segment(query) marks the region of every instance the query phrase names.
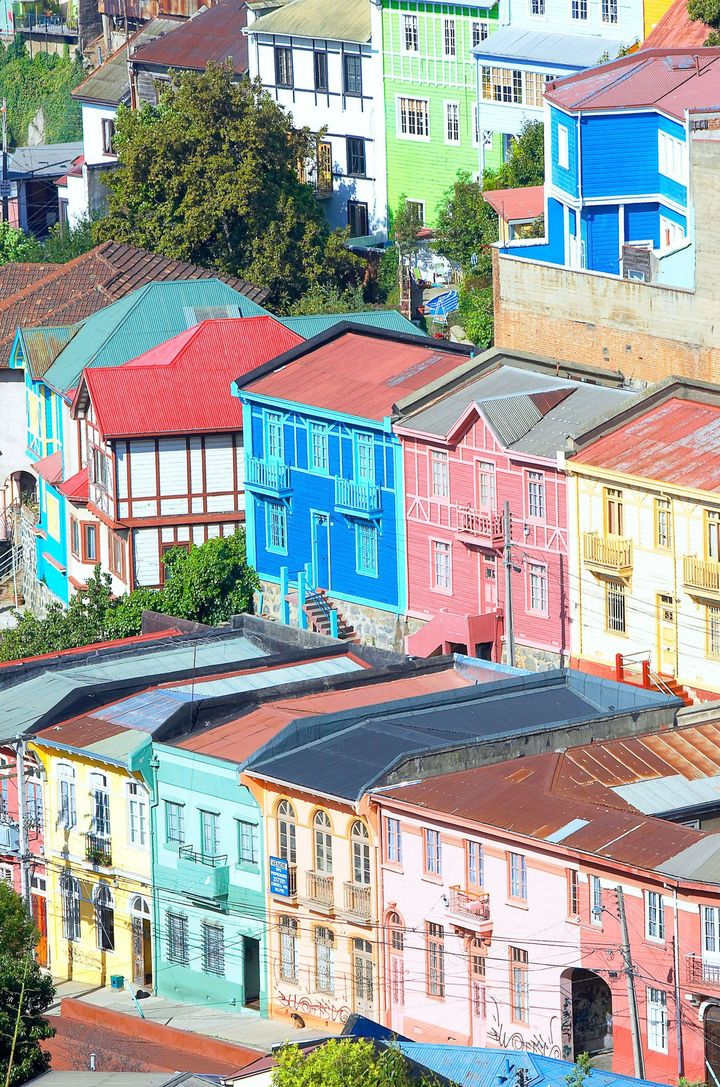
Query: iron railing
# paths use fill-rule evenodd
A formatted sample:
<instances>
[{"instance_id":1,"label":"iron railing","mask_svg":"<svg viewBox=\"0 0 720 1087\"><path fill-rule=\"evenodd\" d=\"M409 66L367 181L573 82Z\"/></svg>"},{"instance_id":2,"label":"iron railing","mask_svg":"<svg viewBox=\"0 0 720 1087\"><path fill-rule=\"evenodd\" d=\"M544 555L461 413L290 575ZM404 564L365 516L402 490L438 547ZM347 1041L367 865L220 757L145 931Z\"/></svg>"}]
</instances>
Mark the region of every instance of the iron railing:
<instances>
[{"instance_id":1,"label":"iron railing","mask_svg":"<svg viewBox=\"0 0 720 1087\"><path fill-rule=\"evenodd\" d=\"M686 956L686 983L694 985L704 985L720 989L720 964L704 961L700 955L692 953Z\"/></svg>"},{"instance_id":2,"label":"iron railing","mask_svg":"<svg viewBox=\"0 0 720 1087\"><path fill-rule=\"evenodd\" d=\"M450 888L448 911L452 914L476 922L487 922L490 918L490 897L488 892L471 892L464 890L459 885Z\"/></svg>"},{"instance_id":3,"label":"iron railing","mask_svg":"<svg viewBox=\"0 0 720 1087\"><path fill-rule=\"evenodd\" d=\"M109 867L112 865L112 851L110 838L91 833L86 833L85 838L85 845L86 859L91 863L98 866Z\"/></svg>"}]
</instances>

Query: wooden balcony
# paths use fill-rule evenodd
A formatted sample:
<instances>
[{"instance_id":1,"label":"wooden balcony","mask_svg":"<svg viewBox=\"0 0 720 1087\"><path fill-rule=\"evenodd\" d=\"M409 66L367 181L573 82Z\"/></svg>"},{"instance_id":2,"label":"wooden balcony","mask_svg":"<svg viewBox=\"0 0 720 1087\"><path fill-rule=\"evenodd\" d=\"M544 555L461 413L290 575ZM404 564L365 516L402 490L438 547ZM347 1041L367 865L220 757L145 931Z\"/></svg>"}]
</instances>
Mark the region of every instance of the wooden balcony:
<instances>
[{"instance_id":1,"label":"wooden balcony","mask_svg":"<svg viewBox=\"0 0 720 1087\"><path fill-rule=\"evenodd\" d=\"M373 484L335 477L335 506L338 511L352 516L369 518L381 513L381 495L380 488Z\"/></svg>"},{"instance_id":2,"label":"wooden balcony","mask_svg":"<svg viewBox=\"0 0 720 1087\"><path fill-rule=\"evenodd\" d=\"M685 590L689 595L698 597L715 602L720 602L720 561L709 559L699 559L693 556L683 556L683 582Z\"/></svg>"},{"instance_id":3,"label":"wooden balcony","mask_svg":"<svg viewBox=\"0 0 720 1087\"><path fill-rule=\"evenodd\" d=\"M494 511L484 512L468 507L458 507L457 537L464 543L481 547L496 549L502 546L504 541L504 519L502 513Z\"/></svg>"},{"instance_id":4,"label":"wooden balcony","mask_svg":"<svg viewBox=\"0 0 720 1087\"><path fill-rule=\"evenodd\" d=\"M245 489L276 497L288 496L291 492L290 477L290 470L288 466L275 462L269 462L257 457L246 457L245 462Z\"/></svg>"},{"instance_id":5,"label":"wooden balcony","mask_svg":"<svg viewBox=\"0 0 720 1087\"><path fill-rule=\"evenodd\" d=\"M363 922L369 922L372 918L372 904L371 887L368 885L344 882L344 914L350 918Z\"/></svg>"},{"instance_id":6,"label":"wooden balcony","mask_svg":"<svg viewBox=\"0 0 720 1087\"><path fill-rule=\"evenodd\" d=\"M306 876L306 892L304 901L314 910L326 913L334 912L335 901L334 882L334 876L315 871L307 871Z\"/></svg>"},{"instance_id":7,"label":"wooden balcony","mask_svg":"<svg viewBox=\"0 0 720 1087\"><path fill-rule=\"evenodd\" d=\"M623 578L628 577L632 572L632 540L623 538L608 536L602 536L595 532L584 532L583 537L583 552L585 565L595 574Z\"/></svg>"},{"instance_id":8,"label":"wooden balcony","mask_svg":"<svg viewBox=\"0 0 720 1087\"><path fill-rule=\"evenodd\" d=\"M711 963L703 960L700 955L688 954L686 958L686 984L695 988L716 990L720 990L720 963Z\"/></svg>"},{"instance_id":9,"label":"wooden balcony","mask_svg":"<svg viewBox=\"0 0 720 1087\"><path fill-rule=\"evenodd\" d=\"M449 888L449 900L447 910L450 920L459 927L479 933L489 933L492 929L492 923L490 911L490 897L488 892L472 892L462 889L459 885Z\"/></svg>"}]
</instances>

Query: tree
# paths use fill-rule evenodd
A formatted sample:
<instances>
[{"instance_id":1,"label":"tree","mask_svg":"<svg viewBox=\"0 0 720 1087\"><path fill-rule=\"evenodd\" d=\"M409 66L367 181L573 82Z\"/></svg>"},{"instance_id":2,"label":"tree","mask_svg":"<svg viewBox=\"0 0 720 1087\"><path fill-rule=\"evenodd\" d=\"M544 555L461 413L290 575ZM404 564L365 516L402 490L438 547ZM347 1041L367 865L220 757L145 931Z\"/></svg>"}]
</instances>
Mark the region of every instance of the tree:
<instances>
[{"instance_id":1,"label":"tree","mask_svg":"<svg viewBox=\"0 0 720 1087\"><path fill-rule=\"evenodd\" d=\"M50 977L43 974L30 951L26 950L24 954L18 957L5 953L0 956L0 1080L12 1087L17 1087L47 1071L50 1065L50 1054L40 1048L40 1041L54 1036L55 1032L42 1015L53 1001L54 987Z\"/></svg>"},{"instance_id":2,"label":"tree","mask_svg":"<svg viewBox=\"0 0 720 1087\"><path fill-rule=\"evenodd\" d=\"M453 263L458 264L467 274L490 277L492 267L490 246L498 240L498 220L496 214L484 198L482 186L466 172L460 172L438 209L437 222L434 237L434 248Z\"/></svg>"},{"instance_id":3,"label":"tree","mask_svg":"<svg viewBox=\"0 0 720 1087\"><path fill-rule=\"evenodd\" d=\"M705 42L705 45L711 45L716 44L717 35L712 33L713 30L720 30L720 0L689 0L687 7L688 15L692 20L702 22L712 29Z\"/></svg>"},{"instance_id":4,"label":"tree","mask_svg":"<svg viewBox=\"0 0 720 1087\"><path fill-rule=\"evenodd\" d=\"M565 1076L565 1081L569 1087L585 1087L587 1079L592 1070L592 1066L591 1059L588 1053L584 1052L577 1056L571 1072Z\"/></svg>"},{"instance_id":5,"label":"tree","mask_svg":"<svg viewBox=\"0 0 720 1087\"><path fill-rule=\"evenodd\" d=\"M0 885L0 946L2 953L17 959L34 948L38 938L38 932L21 898L4 880Z\"/></svg>"},{"instance_id":6,"label":"tree","mask_svg":"<svg viewBox=\"0 0 720 1087\"><path fill-rule=\"evenodd\" d=\"M351 287L341 291L334 287L324 286L320 284L315 284L296 302L288 309L292 316L345 313L365 310L366 305L361 286Z\"/></svg>"},{"instance_id":7,"label":"tree","mask_svg":"<svg viewBox=\"0 0 720 1087\"><path fill-rule=\"evenodd\" d=\"M346 1038L330 1041L306 1054L296 1046L288 1045L279 1052L277 1064L272 1073L272 1087L373 1087L431 1087L435 1077L414 1075L399 1049L392 1046L379 1048L367 1039Z\"/></svg>"},{"instance_id":8,"label":"tree","mask_svg":"<svg viewBox=\"0 0 720 1087\"><path fill-rule=\"evenodd\" d=\"M422 247L420 232L422 225L419 206L416 202L408 201L405 194L401 194L398 200L398 205L391 217L390 233L400 254L403 258L415 256Z\"/></svg>"},{"instance_id":9,"label":"tree","mask_svg":"<svg viewBox=\"0 0 720 1087\"><path fill-rule=\"evenodd\" d=\"M253 591L260 587L256 571L247 565L244 529L233 535L210 540L200 547L194 547L187 551L181 548L175 548L165 554L164 559L167 569L160 610L166 614L214 625L227 620L231 615L252 611Z\"/></svg>"},{"instance_id":10,"label":"tree","mask_svg":"<svg viewBox=\"0 0 720 1087\"><path fill-rule=\"evenodd\" d=\"M120 166L108 176L108 215L94 226L96 240L110 239L134 244L164 255L244 277L271 290L275 308L285 308L317 282L343 289L359 279L363 263L344 247L345 232L331 233L313 191L298 175L298 164L315 159L317 134L293 127L291 116L283 111L256 81L234 80L232 65L210 65L204 73L176 72L157 105L144 104L138 111L118 110L114 142Z\"/></svg>"},{"instance_id":11,"label":"tree","mask_svg":"<svg viewBox=\"0 0 720 1087\"><path fill-rule=\"evenodd\" d=\"M542 185L544 181L544 123L539 121L525 121L517 138L511 141L508 158L499 168L486 170L484 174L484 188L488 190Z\"/></svg>"}]
</instances>

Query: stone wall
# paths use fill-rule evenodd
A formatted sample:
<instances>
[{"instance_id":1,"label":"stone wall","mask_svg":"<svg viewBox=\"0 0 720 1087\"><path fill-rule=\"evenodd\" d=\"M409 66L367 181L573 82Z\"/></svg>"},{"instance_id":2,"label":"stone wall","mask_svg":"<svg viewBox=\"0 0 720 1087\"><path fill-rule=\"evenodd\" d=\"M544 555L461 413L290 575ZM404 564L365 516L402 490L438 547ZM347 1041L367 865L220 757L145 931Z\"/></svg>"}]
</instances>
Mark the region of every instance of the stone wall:
<instances>
[{"instance_id":1,"label":"stone wall","mask_svg":"<svg viewBox=\"0 0 720 1087\"><path fill-rule=\"evenodd\" d=\"M40 617L45 617L50 603L57 603L57 599L47 588L44 583L37 581L36 552L36 537L34 533L36 517L33 511L27 506L22 506L18 522L19 542L22 549L21 565L19 573L19 589L24 598L26 608Z\"/></svg>"}]
</instances>

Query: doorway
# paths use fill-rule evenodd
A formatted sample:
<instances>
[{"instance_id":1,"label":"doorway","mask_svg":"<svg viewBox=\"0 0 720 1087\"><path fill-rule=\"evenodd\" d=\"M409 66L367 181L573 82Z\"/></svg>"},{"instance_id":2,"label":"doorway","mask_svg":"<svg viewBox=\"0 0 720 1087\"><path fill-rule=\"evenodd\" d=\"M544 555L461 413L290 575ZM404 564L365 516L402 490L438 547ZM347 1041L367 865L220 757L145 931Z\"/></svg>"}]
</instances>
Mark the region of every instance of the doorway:
<instances>
[{"instance_id":1,"label":"doorway","mask_svg":"<svg viewBox=\"0 0 720 1087\"><path fill-rule=\"evenodd\" d=\"M590 971L582 969L574 969L569 972L571 988L572 1030L572 1050L575 1057L581 1053L587 1053L591 1056L611 1052L613 1048L612 1029L612 996L610 988L606 981L598 975Z\"/></svg>"},{"instance_id":2,"label":"doorway","mask_svg":"<svg viewBox=\"0 0 720 1087\"><path fill-rule=\"evenodd\" d=\"M32 917L39 934L39 938L36 947L36 957L38 964L42 967L48 967L47 913L47 903L45 898L36 894L32 894L31 901L31 907Z\"/></svg>"},{"instance_id":3,"label":"doorway","mask_svg":"<svg viewBox=\"0 0 720 1087\"><path fill-rule=\"evenodd\" d=\"M329 589L330 577L330 564L329 517L327 513L312 511L311 516L312 556L313 577L315 588Z\"/></svg>"},{"instance_id":4,"label":"doorway","mask_svg":"<svg viewBox=\"0 0 720 1087\"><path fill-rule=\"evenodd\" d=\"M133 984L137 986L147 986L152 984L152 948L150 907L147 901L139 895L132 900L131 913L131 932L132 950Z\"/></svg>"},{"instance_id":5,"label":"doorway","mask_svg":"<svg viewBox=\"0 0 720 1087\"><path fill-rule=\"evenodd\" d=\"M495 610L498 605L497 574L497 561L495 557L482 553L479 557L480 569L480 595L479 606L480 614L486 614Z\"/></svg>"},{"instance_id":6,"label":"doorway","mask_svg":"<svg viewBox=\"0 0 720 1087\"><path fill-rule=\"evenodd\" d=\"M711 1073L707 1078L709 1083L714 1083L720 1080L720 1005L711 1005L707 1009L704 1019L704 1045L705 1067Z\"/></svg>"},{"instance_id":7,"label":"doorway","mask_svg":"<svg viewBox=\"0 0 720 1087\"><path fill-rule=\"evenodd\" d=\"M243 936L244 958L244 1002L246 1007L259 1008L260 988L260 944L258 939Z\"/></svg>"},{"instance_id":8,"label":"doorway","mask_svg":"<svg viewBox=\"0 0 720 1087\"><path fill-rule=\"evenodd\" d=\"M657 594L657 669L659 674L676 675L677 646L676 601L672 595L664 594Z\"/></svg>"}]
</instances>

